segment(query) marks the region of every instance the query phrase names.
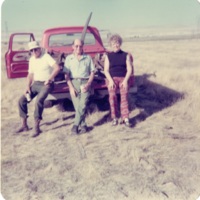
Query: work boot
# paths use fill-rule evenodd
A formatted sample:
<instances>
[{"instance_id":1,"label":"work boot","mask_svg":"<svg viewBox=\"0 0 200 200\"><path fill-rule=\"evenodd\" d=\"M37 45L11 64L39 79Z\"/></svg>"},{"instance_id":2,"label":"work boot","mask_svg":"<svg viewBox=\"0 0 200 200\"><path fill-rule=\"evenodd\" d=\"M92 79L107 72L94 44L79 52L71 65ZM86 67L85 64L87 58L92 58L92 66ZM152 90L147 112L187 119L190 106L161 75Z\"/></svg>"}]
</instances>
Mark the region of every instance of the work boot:
<instances>
[{"instance_id":1,"label":"work boot","mask_svg":"<svg viewBox=\"0 0 200 200\"><path fill-rule=\"evenodd\" d=\"M85 124L85 126L81 126L80 134L87 133L88 132L88 128Z\"/></svg>"},{"instance_id":2,"label":"work boot","mask_svg":"<svg viewBox=\"0 0 200 200\"><path fill-rule=\"evenodd\" d=\"M16 130L16 133L24 132L29 130L29 128L27 124L27 118L22 118L22 126Z\"/></svg>"},{"instance_id":3,"label":"work boot","mask_svg":"<svg viewBox=\"0 0 200 200\"><path fill-rule=\"evenodd\" d=\"M38 119L35 120L34 135L33 133L32 137L35 137L40 136L38 135L42 132L40 128L40 120Z\"/></svg>"},{"instance_id":4,"label":"work boot","mask_svg":"<svg viewBox=\"0 0 200 200\"><path fill-rule=\"evenodd\" d=\"M71 130L71 135L75 135L78 134L78 126L77 125L73 125L72 129Z\"/></svg>"}]
</instances>

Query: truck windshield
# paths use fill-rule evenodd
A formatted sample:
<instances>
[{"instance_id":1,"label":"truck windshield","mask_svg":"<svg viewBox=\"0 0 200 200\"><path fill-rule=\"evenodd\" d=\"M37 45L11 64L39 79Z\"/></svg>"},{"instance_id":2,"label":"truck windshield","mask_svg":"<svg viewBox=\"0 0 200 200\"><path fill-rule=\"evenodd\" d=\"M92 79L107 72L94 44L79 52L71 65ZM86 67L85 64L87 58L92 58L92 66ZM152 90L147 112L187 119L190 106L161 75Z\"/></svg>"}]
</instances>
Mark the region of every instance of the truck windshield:
<instances>
[{"instance_id":1,"label":"truck windshield","mask_svg":"<svg viewBox=\"0 0 200 200\"><path fill-rule=\"evenodd\" d=\"M81 33L67 33L69 34L63 33L65 34L59 34L51 35L49 39L49 47L54 47L67 46L71 46L74 40L78 38L81 38ZM85 39L84 41L84 45L94 45L95 43L95 39L94 35L90 33L86 33Z\"/></svg>"}]
</instances>

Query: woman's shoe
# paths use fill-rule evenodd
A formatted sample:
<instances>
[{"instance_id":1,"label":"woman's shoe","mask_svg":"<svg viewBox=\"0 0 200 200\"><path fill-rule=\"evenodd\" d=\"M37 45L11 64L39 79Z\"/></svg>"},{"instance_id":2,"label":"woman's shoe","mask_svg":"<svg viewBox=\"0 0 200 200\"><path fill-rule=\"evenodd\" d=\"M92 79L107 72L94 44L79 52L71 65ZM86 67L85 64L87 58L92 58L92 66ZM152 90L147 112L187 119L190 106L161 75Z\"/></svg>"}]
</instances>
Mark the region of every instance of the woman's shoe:
<instances>
[{"instance_id":1,"label":"woman's shoe","mask_svg":"<svg viewBox=\"0 0 200 200\"><path fill-rule=\"evenodd\" d=\"M112 126L114 126L118 125L118 121L115 117L112 121Z\"/></svg>"},{"instance_id":2,"label":"woman's shoe","mask_svg":"<svg viewBox=\"0 0 200 200\"><path fill-rule=\"evenodd\" d=\"M130 127L131 127L131 126L130 122L128 118L125 118L123 121L125 125L125 126Z\"/></svg>"}]
</instances>

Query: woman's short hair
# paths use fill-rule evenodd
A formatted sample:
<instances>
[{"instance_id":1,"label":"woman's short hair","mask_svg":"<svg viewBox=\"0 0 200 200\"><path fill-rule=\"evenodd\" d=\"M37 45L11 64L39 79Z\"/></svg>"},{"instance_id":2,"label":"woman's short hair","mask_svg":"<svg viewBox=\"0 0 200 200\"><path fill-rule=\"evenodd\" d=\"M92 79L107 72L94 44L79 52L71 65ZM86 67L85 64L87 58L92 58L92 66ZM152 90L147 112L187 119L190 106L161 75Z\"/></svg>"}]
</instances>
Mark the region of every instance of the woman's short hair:
<instances>
[{"instance_id":1,"label":"woman's short hair","mask_svg":"<svg viewBox=\"0 0 200 200\"><path fill-rule=\"evenodd\" d=\"M109 44L111 44L111 42L116 42L120 44L121 45L123 41L121 36L118 34L114 34L110 36L109 40Z\"/></svg>"}]
</instances>

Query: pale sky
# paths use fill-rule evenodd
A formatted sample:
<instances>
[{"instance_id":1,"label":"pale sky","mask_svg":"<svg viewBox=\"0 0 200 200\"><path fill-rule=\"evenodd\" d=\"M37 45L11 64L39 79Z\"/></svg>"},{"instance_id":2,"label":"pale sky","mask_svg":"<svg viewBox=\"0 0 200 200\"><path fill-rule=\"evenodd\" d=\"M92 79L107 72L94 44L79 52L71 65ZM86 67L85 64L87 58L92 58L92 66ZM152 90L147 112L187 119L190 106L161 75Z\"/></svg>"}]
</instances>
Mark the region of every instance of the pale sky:
<instances>
[{"instance_id":1,"label":"pale sky","mask_svg":"<svg viewBox=\"0 0 200 200\"><path fill-rule=\"evenodd\" d=\"M200 4L198 0L5 0L1 6L1 30L5 32L6 24L9 31L19 30L17 31L40 30L42 31L48 28L63 26L84 25L87 18L91 11L93 14L89 25L98 27L100 29L122 29L140 27L146 27L157 26L162 27L185 26L192 26L190 27L200 26Z\"/></svg>"}]
</instances>

